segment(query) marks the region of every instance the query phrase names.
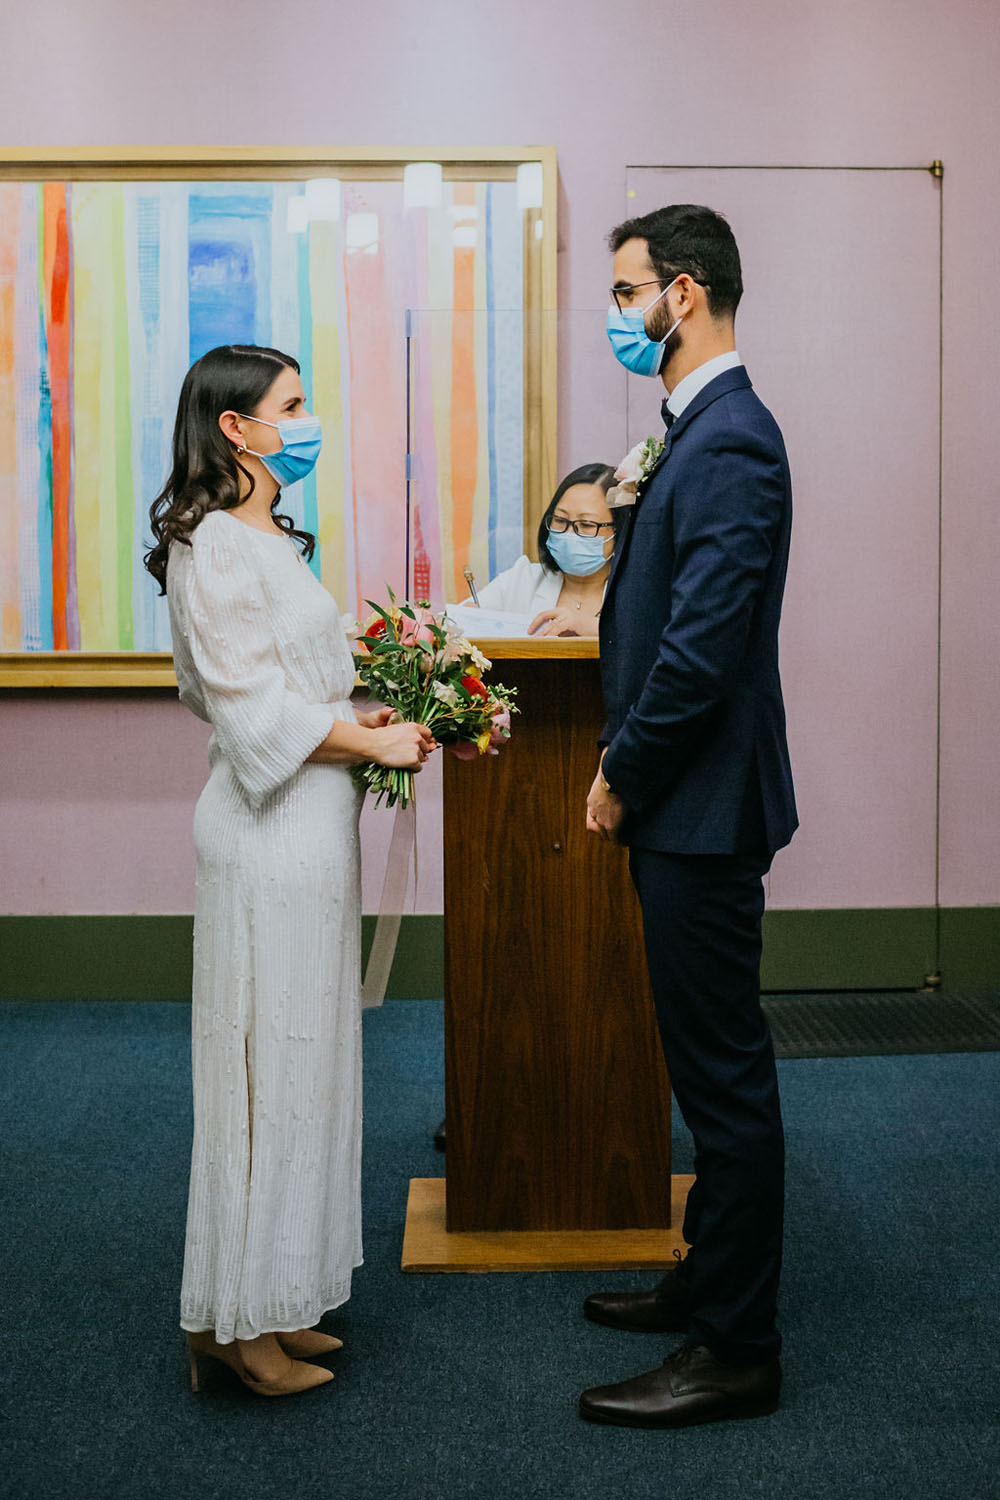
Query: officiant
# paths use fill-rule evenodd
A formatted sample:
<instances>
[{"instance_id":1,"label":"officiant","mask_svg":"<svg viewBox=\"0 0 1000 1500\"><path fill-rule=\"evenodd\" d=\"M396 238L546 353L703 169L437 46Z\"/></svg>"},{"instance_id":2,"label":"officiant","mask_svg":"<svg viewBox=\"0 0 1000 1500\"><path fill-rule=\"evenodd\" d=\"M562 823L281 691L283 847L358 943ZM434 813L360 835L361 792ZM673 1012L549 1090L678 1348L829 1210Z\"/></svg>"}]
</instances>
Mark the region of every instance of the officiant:
<instances>
[{"instance_id":1,"label":"officiant","mask_svg":"<svg viewBox=\"0 0 1000 1500\"><path fill-rule=\"evenodd\" d=\"M533 616L527 632L536 637L574 636L597 637L600 611L623 512L610 509L606 497L615 480L614 467L603 463L591 463L575 469L562 480L542 516L537 535L538 562L533 562L525 555L477 591L475 602L484 608Z\"/></svg>"}]
</instances>

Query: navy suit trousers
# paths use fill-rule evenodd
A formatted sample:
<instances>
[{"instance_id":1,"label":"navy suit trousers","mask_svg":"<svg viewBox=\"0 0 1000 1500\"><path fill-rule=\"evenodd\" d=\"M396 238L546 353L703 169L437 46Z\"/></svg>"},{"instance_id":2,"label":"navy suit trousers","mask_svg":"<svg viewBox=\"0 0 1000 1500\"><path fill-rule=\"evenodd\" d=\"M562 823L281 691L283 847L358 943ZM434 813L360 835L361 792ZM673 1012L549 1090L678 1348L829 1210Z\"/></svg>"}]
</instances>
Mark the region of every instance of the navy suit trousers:
<instances>
[{"instance_id":1,"label":"navy suit trousers","mask_svg":"<svg viewBox=\"0 0 1000 1500\"><path fill-rule=\"evenodd\" d=\"M693 1315L687 1342L707 1346L723 1361L741 1364L762 1362L780 1351L775 1312L782 1251L784 1187L784 1143L772 1039L760 1005L759 978L764 877L770 866L770 854L694 855L631 848L630 867L642 906L646 952L660 1034L673 1090L695 1144L696 1180L688 1199L683 1233L691 1249L679 1272L689 1286Z\"/></svg>"}]
</instances>

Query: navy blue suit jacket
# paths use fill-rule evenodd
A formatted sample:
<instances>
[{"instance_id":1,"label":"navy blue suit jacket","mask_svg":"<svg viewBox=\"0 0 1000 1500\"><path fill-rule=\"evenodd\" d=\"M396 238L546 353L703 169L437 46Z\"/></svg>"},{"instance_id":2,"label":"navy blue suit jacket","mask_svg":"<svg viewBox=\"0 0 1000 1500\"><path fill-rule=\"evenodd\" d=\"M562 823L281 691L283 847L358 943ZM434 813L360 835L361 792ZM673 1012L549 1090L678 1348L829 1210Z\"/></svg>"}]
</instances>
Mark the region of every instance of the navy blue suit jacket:
<instances>
[{"instance_id":1,"label":"navy blue suit jacket","mask_svg":"<svg viewBox=\"0 0 1000 1500\"><path fill-rule=\"evenodd\" d=\"M689 854L723 854L778 849L789 841L797 825L779 672L777 638L789 547L791 516L790 474L780 429L754 392L744 367L718 375L693 399L667 433L664 452L640 493L617 546L600 619L601 670L606 709L604 777L629 809L620 837L636 847Z\"/></svg>"}]
</instances>

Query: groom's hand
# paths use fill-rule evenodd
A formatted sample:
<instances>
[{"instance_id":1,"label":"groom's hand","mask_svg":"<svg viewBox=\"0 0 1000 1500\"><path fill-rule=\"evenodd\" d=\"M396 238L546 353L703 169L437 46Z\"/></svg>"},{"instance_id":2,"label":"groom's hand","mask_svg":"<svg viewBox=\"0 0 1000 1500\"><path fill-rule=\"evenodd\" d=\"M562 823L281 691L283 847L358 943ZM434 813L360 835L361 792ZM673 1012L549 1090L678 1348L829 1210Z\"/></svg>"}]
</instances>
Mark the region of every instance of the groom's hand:
<instances>
[{"instance_id":1,"label":"groom's hand","mask_svg":"<svg viewBox=\"0 0 1000 1500\"><path fill-rule=\"evenodd\" d=\"M626 809L624 802L608 788L600 766L587 798L587 809L586 826L587 830L599 834L601 838L612 842L616 839L618 830L625 817Z\"/></svg>"}]
</instances>

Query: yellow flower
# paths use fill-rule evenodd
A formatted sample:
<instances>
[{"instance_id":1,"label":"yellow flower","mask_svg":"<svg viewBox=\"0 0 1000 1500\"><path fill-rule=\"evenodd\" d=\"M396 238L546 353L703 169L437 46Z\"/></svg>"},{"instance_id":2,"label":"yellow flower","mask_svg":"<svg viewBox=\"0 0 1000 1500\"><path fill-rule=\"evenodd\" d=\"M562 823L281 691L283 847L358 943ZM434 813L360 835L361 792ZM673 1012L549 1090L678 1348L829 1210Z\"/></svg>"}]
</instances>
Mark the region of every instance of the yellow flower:
<instances>
[{"instance_id":1,"label":"yellow flower","mask_svg":"<svg viewBox=\"0 0 1000 1500\"><path fill-rule=\"evenodd\" d=\"M490 744L491 736L491 730L487 728L477 739L476 743L480 755L485 754Z\"/></svg>"}]
</instances>

